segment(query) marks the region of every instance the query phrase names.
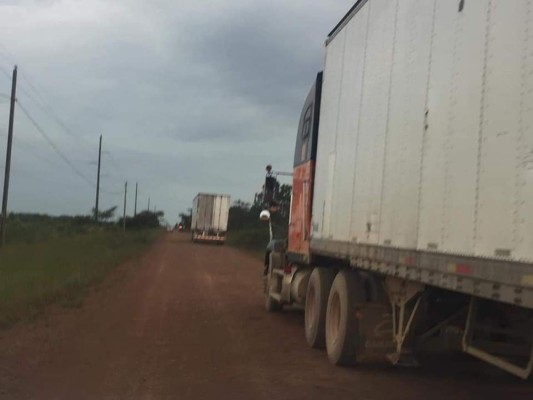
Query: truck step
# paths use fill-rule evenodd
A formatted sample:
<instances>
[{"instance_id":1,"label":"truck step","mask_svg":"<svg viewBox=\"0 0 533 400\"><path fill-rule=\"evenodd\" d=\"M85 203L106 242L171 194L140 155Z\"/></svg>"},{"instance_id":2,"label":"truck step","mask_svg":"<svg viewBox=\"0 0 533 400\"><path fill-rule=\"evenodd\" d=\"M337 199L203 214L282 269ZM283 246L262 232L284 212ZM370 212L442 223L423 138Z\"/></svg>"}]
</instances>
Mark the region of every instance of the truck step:
<instances>
[{"instance_id":1,"label":"truck step","mask_svg":"<svg viewBox=\"0 0 533 400\"><path fill-rule=\"evenodd\" d=\"M270 292L270 297L280 303L281 303L281 295L280 293Z\"/></svg>"}]
</instances>

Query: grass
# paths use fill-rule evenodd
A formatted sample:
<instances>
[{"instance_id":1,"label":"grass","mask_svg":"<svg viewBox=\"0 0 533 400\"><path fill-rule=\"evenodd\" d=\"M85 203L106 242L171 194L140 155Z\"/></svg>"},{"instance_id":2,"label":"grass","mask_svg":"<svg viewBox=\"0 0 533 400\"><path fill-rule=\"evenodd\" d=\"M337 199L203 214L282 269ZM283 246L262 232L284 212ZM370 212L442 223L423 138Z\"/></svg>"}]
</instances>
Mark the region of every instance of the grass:
<instances>
[{"instance_id":1,"label":"grass","mask_svg":"<svg viewBox=\"0 0 533 400\"><path fill-rule=\"evenodd\" d=\"M31 319L38 315L49 304L61 304L68 307L80 307L88 288L101 282L114 267L145 249L157 236L157 231L137 231L124 234L114 230L94 230L89 232L67 236L61 235L38 241L33 239L28 241L20 241L9 244L0 250L0 328L6 328L19 321Z\"/></svg>"},{"instance_id":2,"label":"grass","mask_svg":"<svg viewBox=\"0 0 533 400\"><path fill-rule=\"evenodd\" d=\"M24 243L36 243L55 238L60 238L82 233L88 233L101 230L103 226L94 224L91 219L87 220L87 217L70 217L66 216L60 217L54 217L46 215L32 214L9 214L7 230L7 244Z\"/></svg>"}]
</instances>

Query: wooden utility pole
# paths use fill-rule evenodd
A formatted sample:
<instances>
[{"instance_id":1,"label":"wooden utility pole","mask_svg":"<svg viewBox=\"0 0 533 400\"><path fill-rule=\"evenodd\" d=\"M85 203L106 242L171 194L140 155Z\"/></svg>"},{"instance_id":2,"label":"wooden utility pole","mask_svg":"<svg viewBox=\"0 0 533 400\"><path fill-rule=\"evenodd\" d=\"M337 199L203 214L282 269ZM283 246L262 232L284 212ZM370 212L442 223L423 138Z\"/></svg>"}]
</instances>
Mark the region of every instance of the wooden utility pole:
<instances>
[{"instance_id":1,"label":"wooden utility pole","mask_svg":"<svg viewBox=\"0 0 533 400\"><path fill-rule=\"evenodd\" d=\"M123 218L123 230L125 233L126 227L126 207L127 189L127 180L125 183L124 200Z\"/></svg>"},{"instance_id":2,"label":"wooden utility pole","mask_svg":"<svg viewBox=\"0 0 533 400\"><path fill-rule=\"evenodd\" d=\"M150 211L150 196L148 199L148 211Z\"/></svg>"},{"instance_id":3,"label":"wooden utility pole","mask_svg":"<svg viewBox=\"0 0 533 400\"><path fill-rule=\"evenodd\" d=\"M101 163L101 157L102 139L102 135L100 135L99 144L98 162L97 177L96 191L95 212L95 221L98 222L99 202L100 177Z\"/></svg>"},{"instance_id":4,"label":"wooden utility pole","mask_svg":"<svg viewBox=\"0 0 533 400\"><path fill-rule=\"evenodd\" d=\"M13 134L14 116L16 97L17 70L17 66L15 65L12 78L12 85L9 120L8 133L8 137L6 155L5 171L2 206L2 213L0 246L5 245L7 218L7 208L9 187L11 156Z\"/></svg>"},{"instance_id":5,"label":"wooden utility pole","mask_svg":"<svg viewBox=\"0 0 533 400\"><path fill-rule=\"evenodd\" d=\"M136 183L135 195L134 212L134 216L136 216L137 212L137 199L138 187L138 183Z\"/></svg>"}]
</instances>

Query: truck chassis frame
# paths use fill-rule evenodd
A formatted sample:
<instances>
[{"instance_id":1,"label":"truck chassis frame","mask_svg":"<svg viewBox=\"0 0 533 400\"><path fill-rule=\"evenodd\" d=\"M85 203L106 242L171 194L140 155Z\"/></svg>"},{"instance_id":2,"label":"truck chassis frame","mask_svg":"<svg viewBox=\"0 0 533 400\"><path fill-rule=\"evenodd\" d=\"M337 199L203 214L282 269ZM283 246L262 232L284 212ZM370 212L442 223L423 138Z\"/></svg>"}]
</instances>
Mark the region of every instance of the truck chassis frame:
<instances>
[{"instance_id":1,"label":"truck chassis frame","mask_svg":"<svg viewBox=\"0 0 533 400\"><path fill-rule=\"evenodd\" d=\"M315 266L340 269L348 268L356 273L368 274L381 283L388 298L392 328L392 340L396 350L386 355L393 364L417 365L410 348L412 343L420 343L438 332L444 332L447 327L459 327L462 351L523 379L528 379L533 369L533 321L532 316L533 289L527 285L531 276L527 274L529 266L505 260L481 260L463 256L447 255L369 245L320 240L312 240L313 255L310 263L290 261L295 257L278 246L270 249L269 256L264 260L269 262L265 295L278 306L294 303L305 304L305 291L310 274ZM475 337L474 331L482 329L489 338L504 332L500 328L481 326L478 320L479 303L499 304L530 316L528 326L516 333L510 329L503 333L512 338L522 336L520 344L508 342L504 343L491 339L479 342ZM415 338L414 327L421 311L428 287L435 287L446 291L460 293L470 299L467 304ZM517 355L521 355L521 362L510 361Z\"/></svg>"}]
</instances>

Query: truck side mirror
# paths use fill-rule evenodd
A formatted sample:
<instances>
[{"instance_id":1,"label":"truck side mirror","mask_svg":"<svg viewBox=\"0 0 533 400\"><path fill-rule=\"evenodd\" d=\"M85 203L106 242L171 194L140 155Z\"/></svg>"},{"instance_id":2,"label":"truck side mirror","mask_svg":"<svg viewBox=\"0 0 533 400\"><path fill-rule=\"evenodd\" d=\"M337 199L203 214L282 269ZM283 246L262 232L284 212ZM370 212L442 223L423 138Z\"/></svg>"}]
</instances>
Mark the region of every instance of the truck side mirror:
<instances>
[{"instance_id":1,"label":"truck side mirror","mask_svg":"<svg viewBox=\"0 0 533 400\"><path fill-rule=\"evenodd\" d=\"M260 220L263 221L269 221L270 219L270 212L267 210L262 210L260 214Z\"/></svg>"}]
</instances>

